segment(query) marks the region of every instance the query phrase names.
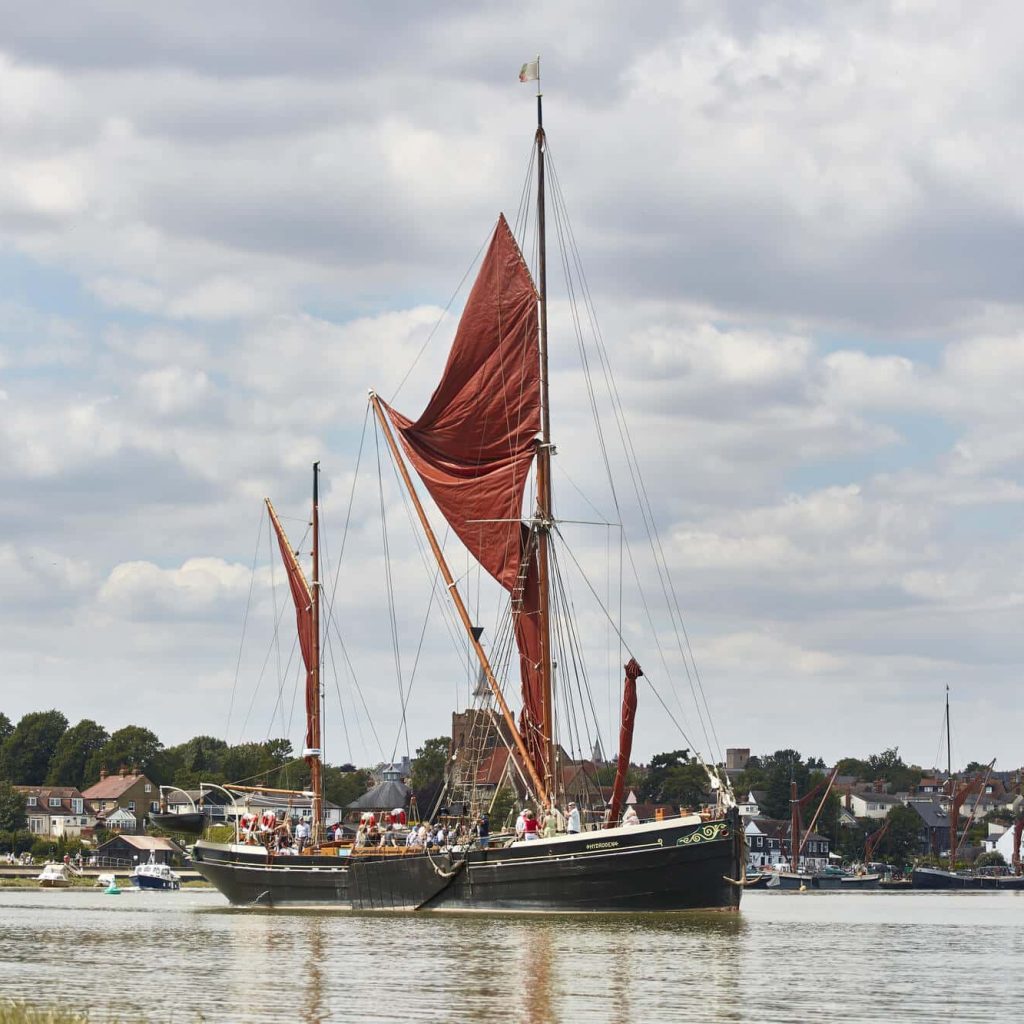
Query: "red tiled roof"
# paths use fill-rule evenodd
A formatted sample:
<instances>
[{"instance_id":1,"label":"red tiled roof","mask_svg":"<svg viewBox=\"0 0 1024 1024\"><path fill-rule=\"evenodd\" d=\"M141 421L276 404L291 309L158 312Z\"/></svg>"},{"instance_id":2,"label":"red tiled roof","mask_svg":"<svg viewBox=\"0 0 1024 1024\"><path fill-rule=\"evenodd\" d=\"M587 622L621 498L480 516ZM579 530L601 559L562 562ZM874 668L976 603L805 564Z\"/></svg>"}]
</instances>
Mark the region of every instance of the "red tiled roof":
<instances>
[{"instance_id":1,"label":"red tiled roof","mask_svg":"<svg viewBox=\"0 0 1024 1024\"><path fill-rule=\"evenodd\" d=\"M131 774L123 776L115 774L100 780L82 794L84 798L89 800L116 799L141 780L150 781L142 774Z\"/></svg>"},{"instance_id":2,"label":"red tiled roof","mask_svg":"<svg viewBox=\"0 0 1024 1024\"><path fill-rule=\"evenodd\" d=\"M178 853L179 849L171 840L162 837L142 836L123 834L116 838L141 851L161 850Z\"/></svg>"},{"instance_id":3,"label":"red tiled roof","mask_svg":"<svg viewBox=\"0 0 1024 1024\"><path fill-rule=\"evenodd\" d=\"M35 796L37 802L35 806L29 806L25 809L29 815L39 815L44 814L53 816L82 815L84 811L72 809L71 799L83 799L83 794L73 787L19 786L12 787L26 796ZM49 798L56 798L61 801L60 807L49 807Z\"/></svg>"}]
</instances>

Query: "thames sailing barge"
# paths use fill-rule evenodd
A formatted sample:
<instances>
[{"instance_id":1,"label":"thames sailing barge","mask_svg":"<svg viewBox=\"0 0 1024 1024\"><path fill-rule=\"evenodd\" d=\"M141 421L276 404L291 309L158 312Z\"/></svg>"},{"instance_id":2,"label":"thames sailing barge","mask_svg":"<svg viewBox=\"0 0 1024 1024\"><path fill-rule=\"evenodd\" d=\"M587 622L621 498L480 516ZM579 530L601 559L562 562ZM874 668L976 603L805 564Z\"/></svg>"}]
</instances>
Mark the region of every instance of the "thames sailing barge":
<instances>
[{"instance_id":1,"label":"thames sailing barge","mask_svg":"<svg viewBox=\"0 0 1024 1024\"><path fill-rule=\"evenodd\" d=\"M538 261L536 286L505 216L500 217L463 313L443 376L424 412L414 422L371 393L372 410L402 478L512 747L537 807L553 808L564 796L555 726L552 653L551 536L556 523L551 506L551 445L548 397L544 163L545 141L539 94L536 138ZM619 822L640 667L633 659L626 667L619 769L604 828L482 848L473 842L444 852L419 848L358 847L324 841L320 757L320 605L317 489L314 477L312 579L308 582L275 514L270 510L296 609L300 648L306 667L306 759L310 767L313 827L310 842L298 853L281 854L260 843L196 843L195 867L236 905L314 905L356 910L655 911L738 907L744 878L745 840L727 783L713 782L718 804L705 812L622 827ZM522 683L522 708L514 717L418 497L410 464L451 528L474 558L507 591ZM522 514L525 485L536 460L536 504L528 520Z\"/></svg>"}]
</instances>

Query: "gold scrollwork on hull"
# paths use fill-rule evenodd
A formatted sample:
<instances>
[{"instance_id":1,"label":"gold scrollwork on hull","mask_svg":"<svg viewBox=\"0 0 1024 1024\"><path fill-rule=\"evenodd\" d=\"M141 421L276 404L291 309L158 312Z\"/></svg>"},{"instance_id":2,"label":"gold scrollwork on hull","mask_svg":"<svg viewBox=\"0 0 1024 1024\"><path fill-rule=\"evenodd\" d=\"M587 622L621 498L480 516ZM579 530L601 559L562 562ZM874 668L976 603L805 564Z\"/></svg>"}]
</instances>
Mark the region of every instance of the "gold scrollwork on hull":
<instances>
[{"instance_id":1,"label":"gold scrollwork on hull","mask_svg":"<svg viewBox=\"0 0 1024 1024\"><path fill-rule=\"evenodd\" d=\"M723 823L715 823L702 826L693 832L679 838L676 843L677 846L690 846L728 838L730 834L729 827Z\"/></svg>"}]
</instances>

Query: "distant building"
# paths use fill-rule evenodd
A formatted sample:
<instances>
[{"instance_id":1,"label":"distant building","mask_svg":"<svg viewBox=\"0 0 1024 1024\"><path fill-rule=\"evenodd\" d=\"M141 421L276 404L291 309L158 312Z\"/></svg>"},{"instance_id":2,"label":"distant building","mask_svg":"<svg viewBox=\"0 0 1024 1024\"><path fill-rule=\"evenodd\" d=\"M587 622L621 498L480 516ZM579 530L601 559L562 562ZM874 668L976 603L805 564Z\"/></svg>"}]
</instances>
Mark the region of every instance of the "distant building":
<instances>
[{"instance_id":1,"label":"distant building","mask_svg":"<svg viewBox=\"0 0 1024 1024\"><path fill-rule=\"evenodd\" d=\"M763 791L749 791L745 800L738 801L738 811L741 817L745 819L752 818L757 818L761 816L761 807L763 803L765 795Z\"/></svg>"},{"instance_id":2,"label":"distant building","mask_svg":"<svg viewBox=\"0 0 1024 1024\"><path fill-rule=\"evenodd\" d=\"M98 827L108 827L110 816L119 809L126 812L135 818L135 830L142 830L148 813L159 811L159 800L158 787L145 775L122 766L116 774L108 774L106 769L101 770L99 781L84 791L82 795L96 817ZM121 821L126 820L122 814Z\"/></svg>"},{"instance_id":3,"label":"distant building","mask_svg":"<svg viewBox=\"0 0 1024 1024\"><path fill-rule=\"evenodd\" d=\"M183 849L168 838L122 834L114 837L97 848L95 857L97 866L126 866L138 863L147 863L151 857L158 863L170 864L174 862L180 863L183 857Z\"/></svg>"},{"instance_id":4,"label":"distant building","mask_svg":"<svg viewBox=\"0 0 1024 1024\"><path fill-rule=\"evenodd\" d=\"M748 849L748 866L754 868L778 868L787 866L791 863L790 822L766 818L753 818L746 822L745 827ZM811 871L821 870L828 864L829 852L829 839L815 832L802 834L803 847L799 861L800 870Z\"/></svg>"},{"instance_id":5,"label":"distant building","mask_svg":"<svg viewBox=\"0 0 1024 1024\"><path fill-rule=\"evenodd\" d=\"M856 818L885 819L894 806L902 805L903 801L898 796L879 792L855 792L847 795L845 802L847 807Z\"/></svg>"},{"instance_id":6,"label":"distant building","mask_svg":"<svg viewBox=\"0 0 1024 1024\"><path fill-rule=\"evenodd\" d=\"M75 787L14 786L15 790L25 797L29 831L34 835L56 838L81 838L83 831L87 832L95 825L95 817L86 806L83 794Z\"/></svg>"},{"instance_id":7,"label":"distant building","mask_svg":"<svg viewBox=\"0 0 1024 1024\"><path fill-rule=\"evenodd\" d=\"M726 768L727 772L739 772L745 770L749 761L751 756L751 752L750 748L727 748L726 753Z\"/></svg>"},{"instance_id":8,"label":"distant building","mask_svg":"<svg viewBox=\"0 0 1024 1024\"><path fill-rule=\"evenodd\" d=\"M937 796L929 798L911 798L905 805L916 812L922 821L917 852L921 855L933 855L937 856L948 855L950 834L949 833L950 823L948 811L948 802Z\"/></svg>"}]
</instances>

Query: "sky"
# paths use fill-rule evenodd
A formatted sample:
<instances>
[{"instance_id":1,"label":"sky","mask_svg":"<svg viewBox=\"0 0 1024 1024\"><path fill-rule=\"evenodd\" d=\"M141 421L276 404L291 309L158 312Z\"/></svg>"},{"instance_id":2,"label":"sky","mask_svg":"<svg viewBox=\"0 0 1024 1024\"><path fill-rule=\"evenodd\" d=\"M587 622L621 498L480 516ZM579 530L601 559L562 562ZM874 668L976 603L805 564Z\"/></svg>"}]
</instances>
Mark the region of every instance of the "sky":
<instances>
[{"instance_id":1,"label":"sky","mask_svg":"<svg viewBox=\"0 0 1024 1024\"><path fill-rule=\"evenodd\" d=\"M393 474L365 420L369 387L415 416L438 380L473 265L499 211L517 212L535 127L534 86L517 82L519 65L540 53L548 141L714 727L711 748L794 749L830 760L897 747L908 763L944 764L943 703L950 687L954 760L1023 764L1024 586L1024 201L1024 68L1018 59L1024 19L1017 4L704 2L648 5L641 20L624 5L600 2L360 5L323 2L147 5L83 1L27 8L7 2L0 51L0 709L11 718L50 707L115 728L146 724L168 745L205 733L236 742L285 734L302 746L288 598L269 556L261 500L270 495L303 554L313 460L321 461L332 625L326 700L326 758L368 764L447 732L473 674L431 592L434 583ZM563 282L551 273L552 416L559 515L617 526L564 525L566 544L614 612L621 578L623 635L644 667L634 758L703 742L673 630L649 642L643 602L631 595L625 535L649 597L659 590L640 519L609 504ZM594 652L594 720L604 748L613 748L622 651L580 577L571 585L581 637ZM451 551L472 607L487 606L487 586Z\"/></svg>"}]
</instances>

